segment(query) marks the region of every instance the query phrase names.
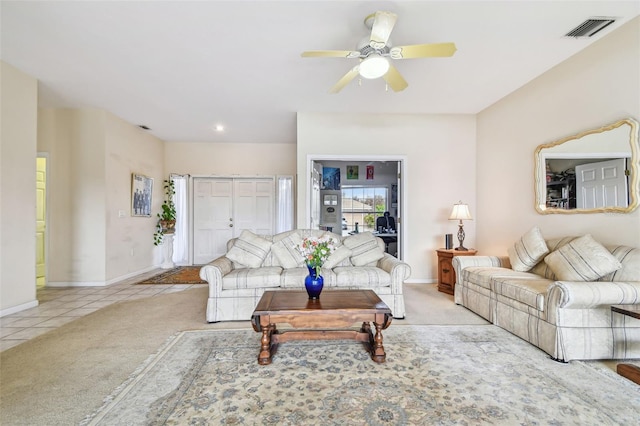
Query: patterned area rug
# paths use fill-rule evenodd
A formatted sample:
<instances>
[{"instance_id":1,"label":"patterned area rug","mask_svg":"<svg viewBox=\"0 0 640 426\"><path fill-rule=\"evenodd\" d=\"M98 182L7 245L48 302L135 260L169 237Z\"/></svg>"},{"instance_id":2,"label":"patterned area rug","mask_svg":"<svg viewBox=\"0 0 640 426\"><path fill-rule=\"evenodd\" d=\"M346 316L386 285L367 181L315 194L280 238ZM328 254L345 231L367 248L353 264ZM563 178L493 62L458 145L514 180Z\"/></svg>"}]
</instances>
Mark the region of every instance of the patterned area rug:
<instances>
[{"instance_id":1,"label":"patterned area rug","mask_svg":"<svg viewBox=\"0 0 640 426\"><path fill-rule=\"evenodd\" d=\"M165 284L206 284L207 282L199 278L199 272L202 266L181 266L161 273L152 277L136 283L136 285Z\"/></svg>"},{"instance_id":2,"label":"patterned area rug","mask_svg":"<svg viewBox=\"0 0 640 426\"><path fill-rule=\"evenodd\" d=\"M347 341L289 342L280 345L269 366L257 365L259 334L248 330L186 331L176 336L110 397L100 411L87 418L84 424L140 424L329 425L444 425L465 424L532 425L606 425L637 424L640 401L640 388L612 371L586 362L557 363L531 345L495 326L396 326L392 325L383 335L388 360L383 364L374 364L360 343Z\"/></svg>"}]
</instances>

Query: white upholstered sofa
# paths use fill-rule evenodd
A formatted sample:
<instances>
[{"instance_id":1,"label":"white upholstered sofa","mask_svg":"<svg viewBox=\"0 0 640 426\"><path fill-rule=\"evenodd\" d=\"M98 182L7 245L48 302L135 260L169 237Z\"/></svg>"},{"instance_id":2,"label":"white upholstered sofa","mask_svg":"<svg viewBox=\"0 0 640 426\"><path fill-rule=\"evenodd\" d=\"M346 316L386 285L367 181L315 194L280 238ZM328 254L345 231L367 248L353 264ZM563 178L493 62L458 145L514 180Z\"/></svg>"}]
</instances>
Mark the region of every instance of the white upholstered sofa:
<instances>
[{"instance_id":1,"label":"white upholstered sofa","mask_svg":"<svg viewBox=\"0 0 640 426\"><path fill-rule=\"evenodd\" d=\"M596 359L627 359L640 358L640 320L610 312L612 304L640 304L640 249L623 246L599 246L612 257L605 259L608 266L603 268L600 261L606 256L601 251L595 256L584 247L598 245L590 236L557 238L543 241L547 251L539 248L537 256L526 235L509 250L509 256L456 256L453 263L458 278L455 288L455 302L466 307L496 325L507 330L545 351L554 359L561 361ZM578 276L588 271L586 280ZM512 267L512 263L518 263L517 271ZM589 274L601 276L588 279ZM520 261L525 257L525 265Z\"/></svg>"},{"instance_id":2,"label":"white upholstered sofa","mask_svg":"<svg viewBox=\"0 0 640 426\"><path fill-rule=\"evenodd\" d=\"M324 264L321 273L324 279L324 291L335 289L372 289L389 306L395 318L405 318L405 307L403 293L403 283L410 275L411 270L409 265L384 252L384 242L369 232L344 237L339 235L319 230L300 229L271 235L258 236L247 231L227 243L227 253L202 267L199 276L208 282L209 288L206 315L207 322L239 320L249 320L257 304L265 290L292 289L304 289L304 280L308 273L304 260L297 247L304 237L320 238L330 235L340 246Z\"/></svg>"}]
</instances>

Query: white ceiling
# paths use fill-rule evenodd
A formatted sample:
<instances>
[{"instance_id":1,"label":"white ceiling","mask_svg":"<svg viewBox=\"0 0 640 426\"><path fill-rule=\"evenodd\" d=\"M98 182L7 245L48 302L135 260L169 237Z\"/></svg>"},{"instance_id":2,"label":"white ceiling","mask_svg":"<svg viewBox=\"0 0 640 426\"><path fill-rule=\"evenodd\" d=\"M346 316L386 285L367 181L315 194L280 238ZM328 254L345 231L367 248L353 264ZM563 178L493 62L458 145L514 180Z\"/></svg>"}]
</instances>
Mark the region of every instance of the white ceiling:
<instances>
[{"instance_id":1,"label":"white ceiling","mask_svg":"<svg viewBox=\"0 0 640 426\"><path fill-rule=\"evenodd\" d=\"M47 2L1 1L1 59L39 80L41 107L93 107L107 110L129 122L150 127L150 132L165 141L287 143L296 142L296 112L367 113L466 113L475 114L640 14L640 1L327 1L96 1L51 1ZM377 9L397 12L398 20L390 38L394 45L455 42L458 50L453 57L399 60L394 63L410 85L402 92L386 91L383 79L354 81L338 94L328 94L328 90L359 60L336 58L300 58L303 50L351 50L368 32L362 20ZM562 36L586 19L595 16L617 17L618 21L590 39L575 39ZM215 124L223 124L226 130L222 133L212 131Z\"/></svg>"}]
</instances>

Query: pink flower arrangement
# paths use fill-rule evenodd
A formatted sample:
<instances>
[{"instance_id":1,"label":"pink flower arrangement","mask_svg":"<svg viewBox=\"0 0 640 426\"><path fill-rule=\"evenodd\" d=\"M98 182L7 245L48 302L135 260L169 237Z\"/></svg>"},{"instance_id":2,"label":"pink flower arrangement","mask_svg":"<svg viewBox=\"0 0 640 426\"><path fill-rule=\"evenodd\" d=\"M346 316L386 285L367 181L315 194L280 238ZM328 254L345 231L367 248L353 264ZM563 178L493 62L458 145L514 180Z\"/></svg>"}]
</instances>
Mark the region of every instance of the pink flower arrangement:
<instances>
[{"instance_id":1,"label":"pink flower arrangement","mask_svg":"<svg viewBox=\"0 0 640 426\"><path fill-rule=\"evenodd\" d=\"M330 237L325 237L317 238L305 237L300 245L300 250L305 258L306 266L315 268L317 275L320 275L321 267L326 260L336 249L335 241Z\"/></svg>"}]
</instances>

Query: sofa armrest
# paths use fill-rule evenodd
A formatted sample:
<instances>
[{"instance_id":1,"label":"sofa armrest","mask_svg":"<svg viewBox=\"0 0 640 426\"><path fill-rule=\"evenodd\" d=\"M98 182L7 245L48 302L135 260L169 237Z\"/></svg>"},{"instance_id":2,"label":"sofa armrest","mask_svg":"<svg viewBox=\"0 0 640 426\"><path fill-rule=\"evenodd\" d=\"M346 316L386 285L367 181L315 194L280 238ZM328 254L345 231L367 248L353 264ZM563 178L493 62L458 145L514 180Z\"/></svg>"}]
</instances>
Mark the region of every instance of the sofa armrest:
<instances>
[{"instance_id":1,"label":"sofa armrest","mask_svg":"<svg viewBox=\"0 0 640 426\"><path fill-rule=\"evenodd\" d=\"M391 288L393 293L396 294L402 293L402 286L405 280L409 278L412 270L408 264L385 252L383 258L379 259L376 266L385 271L391 275Z\"/></svg>"},{"instance_id":2,"label":"sofa armrest","mask_svg":"<svg viewBox=\"0 0 640 426\"><path fill-rule=\"evenodd\" d=\"M461 277L461 271L467 267L497 267L510 268L511 266L508 256L453 256L452 263L457 277Z\"/></svg>"},{"instance_id":3,"label":"sofa armrest","mask_svg":"<svg viewBox=\"0 0 640 426\"><path fill-rule=\"evenodd\" d=\"M640 281L618 282L608 282L604 281L590 282L579 282L557 281L549 285L548 292L548 303L550 308L556 307L560 308L579 309L591 308L603 305L622 304L636 304L640 303Z\"/></svg>"},{"instance_id":4,"label":"sofa armrest","mask_svg":"<svg viewBox=\"0 0 640 426\"><path fill-rule=\"evenodd\" d=\"M200 278L207 281L209 285L209 297L214 297L220 294L222 287L222 277L227 274L233 269L233 265L232 261L224 256L222 256L205 265L200 270Z\"/></svg>"}]
</instances>

